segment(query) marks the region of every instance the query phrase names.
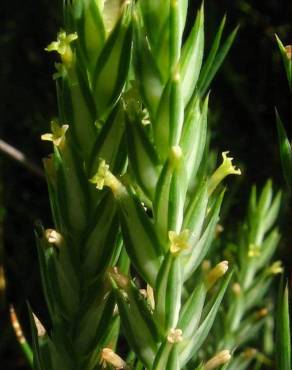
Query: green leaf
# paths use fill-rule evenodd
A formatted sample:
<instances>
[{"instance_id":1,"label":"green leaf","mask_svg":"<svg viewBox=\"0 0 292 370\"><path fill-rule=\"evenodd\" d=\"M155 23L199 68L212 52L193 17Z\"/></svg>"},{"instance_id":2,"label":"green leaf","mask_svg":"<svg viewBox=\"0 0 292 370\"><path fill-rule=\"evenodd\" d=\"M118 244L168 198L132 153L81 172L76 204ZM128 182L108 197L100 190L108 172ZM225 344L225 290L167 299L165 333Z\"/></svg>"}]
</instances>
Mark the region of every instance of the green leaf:
<instances>
[{"instance_id":1,"label":"green leaf","mask_svg":"<svg viewBox=\"0 0 292 370\"><path fill-rule=\"evenodd\" d=\"M120 174L126 160L124 137L125 129L125 118L124 111L120 103L113 110L104 124L98 135L93 148L87 170L88 178L92 177L97 173L101 158L105 160L115 174Z\"/></svg>"},{"instance_id":2,"label":"green leaf","mask_svg":"<svg viewBox=\"0 0 292 370\"><path fill-rule=\"evenodd\" d=\"M81 160L73 145L66 145L62 152L55 148L54 155L54 162L59 164L56 169L57 173L57 188L58 200L64 221L68 229L70 229L70 233L79 238L81 233L84 229L86 224L88 201L86 197L88 193L88 182L84 175L83 168L80 166Z\"/></svg>"},{"instance_id":3,"label":"green leaf","mask_svg":"<svg viewBox=\"0 0 292 370\"><path fill-rule=\"evenodd\" d=\"M194 272L205 257L210 247L215 235L215 231L218 220L219 214L225 191L223 190L216 200L215 204L210 212L210 219L208 224L199 241L194 245L192 245L192 249L191 254L185 257L185 264L183 269L184 273L184 280L187 280Z\"/></svg>"},{"instance_id":4,"label":"green leaf","mask_svg":"<svg viewBox=\"0 0 292 370\"><path fill-rule=\"evenodd\" d=\"M223 45L219 48L221 38L225 23L225 19L224 17L220 25L211 49L206 61L203 66L201 74L198 82L197 89L200 96L204 95L207 91L211 82L222 64L232 45L236 36L238 31L238 27L234 29L234 31L228 36Z\"/></svg>"},{"instance_id":5,"label":"green leaf","mask_svg":"<svg viewBox=\"0 0 292 370\"><path fill-rule=\"evenodd\" d=\"M256 267L258 270L268 265L278 245L280 240L280 236L279 232L277 228L274 228L266 237L262 245L261 249L261 253L259 257L255 263L256 263Z\"/></svg>"},{"instance_id":6,"label":"green leaf","mask_svg":"<svg viewBox=\"0 0 292 370\"><path fill-rule=\"evenodd\" d=\"M287 52L283 44L277 35L275 35L282 58L284 65L290 90L292 90L292 62L291 58L288 57Z\"/></svg>"},{"instance_id":7,"label":"green leaf","mask_svg":"<svg viewBox=\"0 0 292 370\"><path fill-rule=\"evenodd\" d=\"M181 311L178 326L182 331L184 339L189 339L193 334L196 330L199 324L201 317L205 301L207 290L205 286L204 282L199 282L190 295L187 300L184 304Z\"/></svg>"},{"instance_id":8,"label":"green leaf","mask_svg":"<svg viewBox=\"0 0 292 370\"><path fill-rule=\"evenodd\" d=\"M182 16L181 11L182 9L178 1L170 0L169 23L169 63L170 73L175 69L180 58L182 38L183 29L182 20Z\"/></svg>"},{"instance_id":9,"label":"green leaf","mask_svg":"<svg viewBox=\"0 0 292 370\"><path fill-rule=\"evenodd\" d=\"M277 305L276 320L276 348L277 370L291 370L291 334L290 329L289 306L289 301L288 288L287 284L284 288L283 280L280 286Z\"/></svg>"},{"instance_id":10,"label":"green leaf","mask_svg":"<svg viewBox=\"0 0 292 370\"><path fill-rule=\"evenodd\" d=\"M207 134L207 123L208 109L209 95L204 99L202 111L200 107L201 100L198 98L194 98L187 110L187 112L180 143L185 157L188 182L194 179L196 175L202 160L206 142Z\"/></svg>"},{"instance_id":11,"label":"green leaf","mask_svg":"<svg viewBox=\"0 0 292 370\"><path fill-rule=\"evenodd\" d=\"M117 236L118 225L117 208L114 200L111 194L107 194L102 200L98 206L92 218L89 222L89 225L85 234L86 236L83 242L83 247L81 255L83 262L82 269L84 277L90 281L102 272L104 272L108 267L115 249Z\"/></svg>"},{"instance_id":12,"label":"green leaf","mask_svg":"<svg viewBox=\"0 0 292 370\"><path fill-rule=\"evenodd\" d=\"M168 232L171 231L180 232L183 220L183 213L187 186L186 179L187 181L186 171L184 165L184 159L179 147L173 147L168 158L162 170L157 184L154 205L154 215L155 225L158 233L164 241L168 241Z\"/></svg>"},{"instance_id":13,"label":"green leaf","mask_svg":"<svg viewBox=\"0 0 292 370\"><path fill-rule=\"evenodd\" d=\"M212 326L226 290L231 278L232 273L228 273L222 280L221 286L214 298L213 303L208 313L200 325L195 331L189 340L183 341L179 344L180 362L182 368L192 357L196 357L199 349L205 340Z\"/></svg>"},{"instance_id":14,"label":"green leaf","mask_svg":"<svg viewBox=\"0 0 292 370\"><path fill-rule=\"evenodd\" d=\"M273 195L272 186L272 181L270 180L268 180L265 185L263 189L259 198L258 207L259 217L260 219L266 216L267 213L271 206L272 199Z\"/></svg>"},{"instance_id":15,"label":"green leaf","mask_svg":"<svg viewBox=\"0 0 292 370\"><path fill-rule=\"evenodd\" d=\"M159 326L160 326L166 335L169 329L176 327L179 318L179 314L181 303L182 279L181 262L179 256L174 256L170 251L165 256L157 276L155 287L155 306L154 317Z\"/></svg>"},{"instance_id":16,"label":"green leaf","mask_svg":"<svg viewBox=\"0 0 292 370\"><path fill-rule=\"evenodd\" d=\"M163 250L155 230L152 222L146 213L138 198L129 190L124 188L124 190L116 198L118 202L120 211L120 218L125 246L128 254L133 264L141 276L152 286L154 286L161 261L161 256Z\"/></svg>"},{"instance_id":17,"label":"green leaf","mask_svg":"<svg viewBox=\"0 0 292 370\"><path fill-rule=\"evenodd\" d=\"M131 4L130 4L124 8L124 13L106 42L97 62L93 79L93 92L98 114L98 118L101 119L107 115L109 110L115 105L123 90L128 73L131 58L132 40Z\"/></svg>"},{"instance_id":18,"label":"green leaf","mask_svg":"<svg viewBox=\"0 0 292 370\"><path fill-rule=\"evenodd\" d=\"M151 118L155 117L157 110L159 102L163 93L163 89L162 76L161 76L154 57L151 51L147 42L146 37L143 33L139 24L134 20L134 36L135 36L134 40L133 53L134 58L133 59L136 77L136 81L144 103L148 110Z\"/></svg>"},{"instance_id":19,"label":"green leaf","mask_svg":"<svg viewBox=\"0 0 292 370\"><path fill-rule=\"evenodd\" d=\"M288 186L290 189L292 182L292 155L291 146L286 133L282 122L277 110L276 111L276 116L278 135L280 154L283 173Z\"/></svg>"},{"instance_id":20,"label":"green leaf","mask_svg":"<svg viewBox=\"0 0 292 370\"><path fill-rule=\"evenodd\" d=\"M179 370L181 369L179 365L179 357L178 353L177 344L172 344L165 340L161 345L157 353L152 369L155 370Z\"/></svg>"},{"instance_id":21,"label":"green leaf","mask_svg":"<svg viewBox=\"0 0 292 370\"><path fill-rule=\"evenodd\" d=\"M195 195L191 194L192 199L190 199L188 206L185 212L184 220L183 225L183 229L190 229L191 233L190 239L192 244L196 243L199 240L205 219L207 209L208 201L208 185L205 180L199 187L195 189Z\"/></svg>"},{"instance_id":22,"label":"green leaf","mask_svg":"<svg viewBox=\"0 0 292 370\"><path fill-rule=\"evenodd\" d=\"M105 28L101 13L100 8L95 0L91 0L87 1L82 1L82 13L77 21L77 29L79 38L85 55L88 62L89 69L91 73L97 61L99 55L105 42L106 36Z\"/></svg>"},{"instance_id":23,"label":"green leaf","mask_svg":"<svg viewBox=\"0 0 292 370\"><path fill-rule=\"evenodd\" d=\"M86 161L92 149L97 131L95 125L96 112L93 99L89 89L89 83L82 67L77 63L75 69L72 69L70 75L63 77L62 88L60 82L57 86L61 89L59 96L59 112L62 123L70 123L70 133L75 145L84 156Z\"/></svg>"},{"instance_id":24,"label":"green leaf","mask_svg":"<svg viewBox=\"0 0 292 370\"><path fill-rule=\"evenodd\" d=\"M87 301L83 300L80 312L78 312L78 316L76 316L75 332L78 333L74 342L75 347L78 348L79 355L86 355L90 352L93 352L101 346L104 337L109 329L113 319L113 312L115 304L114 294L104 289L100 282L95 287L87 292Z\"/></svg>"},{"instance_id":25,"label":"green leaf","mask_svg":"<svg viewBox=\"0 0 292 370\"><path fill-rule=\"evenodd\" d=\"M147 30L149 39L152 44L158 42L160 30L157 28L165 23L169 16L170 0L163 1L151 0L143 0L139 2L145 26Z\"/></svg>"},{"instance_id":26,"label":"green leaf","mask_svg":"<svg viewBox=\"0 0 292 370\"><path fill-rule=\"evenodd\" d=\"M282 194L280 190L275 197L265 215L265 217L263 221L264 227L265 232L267 232L273 225L278 217L281 204Z\"/></svg>"},{"instance_id":27,"label":"green leaf","mask_svg":"<svg viewBox=\"0 0 292 370\"><path fill-rule=\"evenodd\" d=\"M158 154L162 163L165 161L169 153L170 148L179 144L184 120L184 108L181 87L181 83L178 71L176 71L169 80L163 92L158 109L156 117L153 123L153 128L155 144L158 149Z\"/></svg>"},{"instance_id":28,"label":"green leaf","mask_svg":"<svg viewBox=\"0 0 292 370\"><path fill-rule=\"evenodd\" d=\"M187 105L195 89L199 76L202 64L203 55L204 51L204 10L203 5L197 15L195 23L191 32L188 38L183 47L180 62L181 67L182 85L182 90L184 101L184 105Z\"/></svg>"},{"instance_id":29,"label":"green leaf","mask_svg":"<svg viewBox=\"0 0 292 370\"><path fill-rule=\"evenodd\" d=\"M155 149L141 124L140 120L136 116L137 120L127 119L127 139L128 147L129 163L134 174L135 179L148 198L153 201L159 174L159 160Z\"/></svg>"},{"instance_id":30,"label":"green leaf","mask_svg":"<svg viewBox=\"0 0 292 370\"><path fill-rule=\"evenodd\" d=\"M127 293L128 295L129 303L125 298L124 294L116 288L115 292L122 324L124 334L130 346L141 361L149 368L152 364L158 347L157 342L159 336L157 328L144 298L132 283Z\"/></svg>"}]
</instances>

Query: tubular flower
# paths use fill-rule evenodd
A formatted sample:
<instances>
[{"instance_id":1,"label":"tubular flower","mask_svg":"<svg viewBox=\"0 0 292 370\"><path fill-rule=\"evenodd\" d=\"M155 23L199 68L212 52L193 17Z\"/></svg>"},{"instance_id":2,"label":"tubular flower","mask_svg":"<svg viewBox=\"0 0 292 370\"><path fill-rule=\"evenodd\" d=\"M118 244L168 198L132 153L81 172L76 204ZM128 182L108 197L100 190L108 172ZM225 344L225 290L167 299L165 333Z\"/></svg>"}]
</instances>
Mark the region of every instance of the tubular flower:
<instances>
[{"instance_id":1,"label":"tubular flower","mask_svg":"<svg viewBox=\"0 0 292 370\"><path fill-rule=\"evenodd\" d=\"M65 135L69 127L69 125L65 124L61 126L55 121L52 121L51 124L51 133L46 133L42 135L41 136L41 140L46 141L51 141L57 147L58 147L62 148L65 142Z\"/></svg>"},{"instance_id":2,"label":"tubular flower","mask_svg":"<svg viewBox=\"0 0 292 370\"><path fill-rule=\"evenodd\" d=\"M66 67L70 67L72 63L73 57L72 49L71 48L70 44L78 38L77 33L68 34L64 31L62 30L58 33L57 37L57 41L53 41L44 49L49 52L54 51L55 51L59 54L60 54L62 62Z\"/></svg>"},{"instance_id":3,"label":"tubular flower","mask_svg":"<svg viewBox=\"0 0 292 370\"><path fill-rule=\"evenodd\" d=\"M170 242L170 252L173 254L177 254L180 252L189 248L189 244L188 241L190 233L188 229L186 229L181 232L177 234L175 231L170 231L169 230L168 235Z\"/></svg>"},{"instance_id":4,"label":"tubular flower","mask_svg":"<svg viewBox=\"0 0 292 370\"><path fill-rule=\"evenodd\" d=\"M241 171L240 169L235 167L232 163L233 158L231 157L226 156L229 152L230 151L226 151L222 153L223 161L221 165L217 168L211 177L209 181L209 183L208 192L210 196L216 188L223 179L227 176L232 174L237 175L241 175Z\"/></svg>"},{"instance_id":5,"label":"tubular flower","mask_svg":"<svg viewBox=\"0 0 292 370\"><path fill-rule=\"evenodd\" d=\"M105 186L110 187L114 194L121 186L121 184L118 180L111 172L109 169L109 165L102 159L98 168L98 170L96 174L89 180L91 183L95 184L97 189L102 190Z\"/></svg>"}]
</instances>

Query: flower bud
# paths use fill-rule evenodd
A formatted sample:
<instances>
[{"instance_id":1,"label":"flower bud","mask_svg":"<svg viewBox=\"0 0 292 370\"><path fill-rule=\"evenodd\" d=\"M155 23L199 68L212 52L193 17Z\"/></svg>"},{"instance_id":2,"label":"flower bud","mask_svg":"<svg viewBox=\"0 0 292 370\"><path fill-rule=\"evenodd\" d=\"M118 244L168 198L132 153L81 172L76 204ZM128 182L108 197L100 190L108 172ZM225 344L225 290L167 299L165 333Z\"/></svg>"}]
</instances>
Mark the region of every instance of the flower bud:
<instances>
[{"instance_id":1,"label":"flower bud","mask_svg":"<svg viewBox=\"0 0 292 370\"><path fill-rule=\"evenodd\" d=\"M103 367L106 367L106 365L112 365L114 368L119 369L124 369L126 364L124 360L113 351L112 349L108 348L103 348L101 352L101 363Z\"/></svg>"},{"instance_id":2,"label":"flower bud","mask_svg":"<svg viewBox=\"0 0 292 370\"><path fill-rule=\"evenodd\" d=\"M230 361L231 357L230 351L228 350L224 350L218 353L207 362L203 367L204 370L212 370L220 366L225 364Z\"/></svg>"},{"instance_id":3,"label":"flower bud","mask_svg":"<svg viewBox=\"0 0 292 370\"><path fill-rule=\"evenodd\" d=\"M45 237L49 244L54 244L59 247L63 242L63 237L60 233L53 229L46 229L44 235L45 233Z\"/></svg>"},{"instance_id":4,"label":"flower bud","mask_svg":"<svg viewBox=\"0 0 292 370\"><path fill-rule=\"evenodd\" d=\"M206 278L206 287L208 290L227 272L228 268L228 261L223 261L219 263L208 273L208 274Z\"/></svg>"}]
</instances>

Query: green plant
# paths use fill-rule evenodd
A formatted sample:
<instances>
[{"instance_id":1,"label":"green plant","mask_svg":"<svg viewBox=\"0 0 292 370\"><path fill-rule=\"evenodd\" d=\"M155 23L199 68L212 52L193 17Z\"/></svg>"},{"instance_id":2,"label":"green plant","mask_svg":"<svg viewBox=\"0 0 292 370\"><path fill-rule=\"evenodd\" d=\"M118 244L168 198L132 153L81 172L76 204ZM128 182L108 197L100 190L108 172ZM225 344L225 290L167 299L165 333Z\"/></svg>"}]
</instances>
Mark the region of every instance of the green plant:
<instances>
[{"instance_id":1,"label":"green plant","mask_svg":"<svg viewBox=\"0 0 292 370\"><path fill-rule=\"evenodd\" d=\"M59 110L57 119L52 121L50 133L42 135L42 139L53 142L53 154L44 161L55 228L44 229L40 224L35 227L43 287L51 320L51 328L47 333L30 308L33 336L34 368L39 369L78 369L121 368L169 370L194 368L210 370L230 361L230 338L201 360L198 354L211 329L232 274L227 272L228 261L219 261L209 272L199 268L208 253L214 237L224 193L221 182L229 174L239 174L227 152L223 152L223 163L210 175L202 164L203 155L208 156L206 144L209 86L236 36L237 28L221 43L226 18L221 22L209 53L204 59L204 8L199 9L194 26L183 45L182 38L187 13L188 1L165 1L149 0L129 1L73 0L64 2L64 28L45 50L57 52L60 56L55 75ZM253 244L256 249L264 242L264 235L273 224L279 202L279 195L268 211L272 195L269 183L256 205L255 193L251 202L248 241L241 244L244 253ZM240 268L237 276L246 291L259 266L252 263L244 265L240 254ZM241 318L246 308L241 306L237 313ZM267 260L276 243L273 239Z\"/></svg>"},{"instance_id":2,"label":"green plant","mask_svg":"<svg viewBox=\"0 0 292 370\"><path fill-rule=\"evenodd\" d=\"M231 230L232 242L227 242L231 237L223 238L222 244L227 243L227 247L222 247L223 255L231 262L235 272L223 302L224 308L220 310L210 337L207 348L218 351L223 348L229 349L234 354L226 369L242 370L250 367L255 359L271 365L272 361L267 358L273 355L274 346L266 345L263 332L267 332L268 338L272 337L274 310L273 297L270 293L270 286L273 280L274 276L283 272L283 268L280 261L271 262L274 255L280 239L279 231L275 224L279 212L281 201L281 191L274 195L272 188L272 183L269 179L259 195L255 186L252 189L247 209L246 220L240 225L236 234ZM220 256L220 250L210 256L211 258ZM260 351L268 351L265 356Z\"/></svg>"}]
</instances>

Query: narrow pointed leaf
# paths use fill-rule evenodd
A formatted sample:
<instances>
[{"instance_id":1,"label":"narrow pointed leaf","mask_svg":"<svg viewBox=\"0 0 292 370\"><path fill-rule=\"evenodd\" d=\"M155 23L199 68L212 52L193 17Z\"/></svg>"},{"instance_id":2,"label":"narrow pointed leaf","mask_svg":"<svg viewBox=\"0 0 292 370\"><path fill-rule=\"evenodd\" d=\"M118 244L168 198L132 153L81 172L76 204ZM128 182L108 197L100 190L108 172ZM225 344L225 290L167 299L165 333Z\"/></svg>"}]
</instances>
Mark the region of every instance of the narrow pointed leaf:
<instances>
[{"instance_id":1,"label":"narrow pointed leaf","mask_svg":"<svg viewBox=\"0 0 292 370\"><path fill-rule=\"evenodd\" d=\"M283 173L288 186L290 189L292 182L292 155L291 146L284 128L283 124L279 115L277 111L276 112L276 116L278 135L280 154Z\"/></svg>"},{"instance_id":2,"label":"narrow pointed leaf","mask_svg":"<svg viewBox=\"0 0 292 370\"><path fill-rule=\"evenodd\" d=\"M181 65L182 89L184 100L184 105L186 106L194 92L199 76L202 64L203 55L204 49L204 11L203 6L198 12L195 23L191 32L188 38L183 47L182 52L180 63Z\"/></svg>"},{"instance_id":3,"label":"narrow pointed leaf","mask_svg":"<svg viewBox=\"0 0 292 370\"><path fill-rule=\"evenodd\" d=\"M276 320L276 349L277 369L282 370L291 370L291 334L290 329L289 306L289 301L288 288L286 284L285 288L283 282L281 282L281 286L279 292L277 307Z\"/></svg>"},{"instance_id":4,"label":"narrow pointed leaf","mask_svg":"<svg viewBox=\"0 0 292 370\"><path fill-rule=\"evenodd\" d=\"M214 58L213 63L209 65L207 64L205 65L209 67L208 72L202 71L202 74L206 76L204 83L200 83L200 81L198 85L199 93L200 95L204 95L207 91L211 82L225 59L225 58L229 51L234 41L238 31L238 27L234 29L234 30L228 37L224 43L220 48L220 50L216 53L216 57Z\"/></svg>"}]
</instances>

